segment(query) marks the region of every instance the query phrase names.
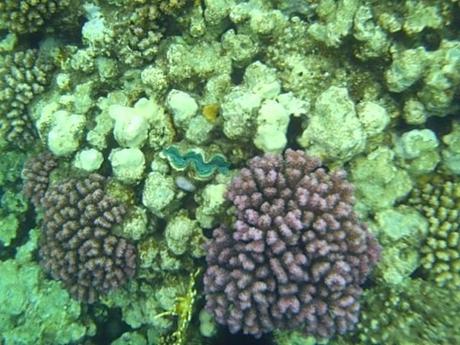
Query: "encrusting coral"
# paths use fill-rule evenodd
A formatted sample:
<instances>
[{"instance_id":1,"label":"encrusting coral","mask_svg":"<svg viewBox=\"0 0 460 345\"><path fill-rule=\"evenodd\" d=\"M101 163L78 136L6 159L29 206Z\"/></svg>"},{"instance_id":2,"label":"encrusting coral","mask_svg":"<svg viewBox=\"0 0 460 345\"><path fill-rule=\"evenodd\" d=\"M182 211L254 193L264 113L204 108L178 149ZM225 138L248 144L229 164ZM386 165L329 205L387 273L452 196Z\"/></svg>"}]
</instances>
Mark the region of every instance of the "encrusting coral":
<instances>
[{"instance_id":1,"label":"encrusting coral","mask_svg":"<svg viewBox=\"0 0 460 345\"><path fill-rule=\"evenodd\" d=\"M297 328L308 334L321 338L326 338L352 330L359 319L359 298L362 293L361 285L379 258L380 247L375 238L368 232L365 224L360 223L352 207L354 202L352 185L348 182L344 171L327 172L319 160L308 156L304 152L287 149L284 155L254 157L233 181L226 196L234 204L236 219L231 230L223 224L214 230L213 237L207 245L207 268L204 278L207 311L212 313L220 324L227 325L232 333L240 331L258 337L275 329L290 329Z\"/></svg>"},{"instance_id":2,"label":"encrusting coral","mask_svg":"<svg viewBox=\"0 0 460 345\"><path fill-rule=\"evenodd\" d=\"M111 229L116 225L121 223L126 212L125 205L107 195L104 189L106 180L102 175L92 174L83 179L72 178L47 188L49 182L46 175L54 164L50 163L54 158L47 153L28 162L25 167L23 174L26 178L24 189L25 194L44 209L44 213L40 249L40 258L41 264L54 278L62 281L66 287L75 298L90 303L95 302L99 295L107 292L118 287L134 276L136 269L136 248L125 239L111 234Z\"/></svg>"}]
</instances>

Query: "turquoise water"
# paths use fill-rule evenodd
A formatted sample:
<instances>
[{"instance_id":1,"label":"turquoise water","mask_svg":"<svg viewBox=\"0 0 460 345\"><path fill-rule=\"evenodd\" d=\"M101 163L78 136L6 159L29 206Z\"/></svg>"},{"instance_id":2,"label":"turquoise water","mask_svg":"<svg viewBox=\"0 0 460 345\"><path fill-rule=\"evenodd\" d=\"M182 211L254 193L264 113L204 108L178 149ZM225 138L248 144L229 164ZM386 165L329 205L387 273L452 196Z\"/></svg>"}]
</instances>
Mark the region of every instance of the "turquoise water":
<instances>
[{"instance_id":1,"label":"turquoise water","mask_svg":"<svg viewBox=\"0 0 460 345\"><path fill-rule=\"evenodd\" d=\"M459 1L287 0L36 0L1 0L0 5L0 345L57 344L144 344L173 345L192 344L361 345L460 344L460 119L459 112L460 76ZM292 158L291 149L308 158Z\"/></svg>"}]
</instances>

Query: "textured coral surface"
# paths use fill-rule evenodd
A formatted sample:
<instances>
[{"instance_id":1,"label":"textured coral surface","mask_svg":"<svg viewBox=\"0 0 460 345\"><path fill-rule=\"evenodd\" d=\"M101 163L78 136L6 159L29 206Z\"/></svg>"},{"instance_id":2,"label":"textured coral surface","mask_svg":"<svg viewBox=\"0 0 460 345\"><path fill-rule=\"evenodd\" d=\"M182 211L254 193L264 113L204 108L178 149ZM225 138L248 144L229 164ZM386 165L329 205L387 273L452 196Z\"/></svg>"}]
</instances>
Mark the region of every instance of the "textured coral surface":
<instances>
[{"instance_id":1,"label":"textured coral surface","mask_svg":"<svg viewBox=\"0 0 460 345\"><path fill-rule=\"evenodd\" d=\"M358 300L362 292L361 286L378 259L380 247L365 225L359 222L352 208L353 204L352 185L345 180L346 174L342 171L328 172L318 159L309 157L302 152L288 149L283 156L254 157L233 181L226 195L235 207L236 220L231 229L223 225L214 230L212 239L207 246L207 259L208 267L204 278L207 308L216 318L218 322L228 326L231 332L241 331L258 336L276 329L286 329L299 328L309 334L324 338L353 329L358 320L359 308Z\"/></svg>"},{"instance_id":2,"label":"textured coral surface","mask_svg":"<svg viewBox=\"0 0 460 345\"><path fill-rule=\"evenodd\" d=\"M106 179L99 174L92 174L83 179L69 179L52 186L42 195L48 183L49 174L53 166L53 157L46 153L27 164L24 175L28 178L24 192L44 209L44 215L40 251L41 264L51 275L55 279L61 280L74 297L90 303L95 302L100 293L105 293L120 286L135 274L136 266L136 251L134 246L125 239L112 235L111 231L114 226L121 223L126 212L124 205L107 195L104 190Z\"/></svg>"}]
</instances>

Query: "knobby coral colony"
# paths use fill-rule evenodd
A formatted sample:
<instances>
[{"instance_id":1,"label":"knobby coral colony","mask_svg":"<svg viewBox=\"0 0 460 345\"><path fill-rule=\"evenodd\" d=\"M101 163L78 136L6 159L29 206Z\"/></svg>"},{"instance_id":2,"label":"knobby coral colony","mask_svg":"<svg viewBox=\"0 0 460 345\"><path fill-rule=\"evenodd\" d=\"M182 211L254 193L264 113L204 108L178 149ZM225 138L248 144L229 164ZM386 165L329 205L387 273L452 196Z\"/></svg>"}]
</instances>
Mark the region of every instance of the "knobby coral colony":
<instances>
[{"instance_id":1,"label":"knobby coral colony","mask_svg":"<svg viewBox=\"0 0 460 345\"><path fill-rule=\"evenodd\" d=\"M65 286L75 298L88 303L93 303L101 293L105 293L121 285L136 273L136 251L134 246L125 239L111 234L111 229L115 224L120 224L126 211L124 206L119 202L106 195L104 190L105 178L97 174L92 174L82 180L71 178L48 188L50 172L58 165L55 159L51 154L45 153L30 160L26 163L23 173L26 180L24 186L24 192L32 201L36 207L44 208L44 214L40 246L40 263L52 277L63 282Z\"/></svg>"},{"instance_id":2,"label":"knobby coral colony","mask_svg":"<svg viewBox=\"0 0 460 345\"><path fill-rule=\"evenodd\" d=\"M219 323L228 326L232 333L240 331L258 337L275 329L299 329L308 334L320 338L327 338L337 334L342 334L354 328L359 316L359 298L363 292L360 287L379 258L380 247L375 238L369 233L365 224L360 223L352 208L354 201L351 184L346 180L346 173L341 170L329 172L322 166L320 160L308 156L302 152L288 149L283 156L268 155L251 159L248 168L243 168L233 180L227 193L227 199L234 204L236 220L230 228L224 224L214 230L212 238L207 245L207 268L204 277L207 310L213 314Z\"/></svg>"}]
</instances>

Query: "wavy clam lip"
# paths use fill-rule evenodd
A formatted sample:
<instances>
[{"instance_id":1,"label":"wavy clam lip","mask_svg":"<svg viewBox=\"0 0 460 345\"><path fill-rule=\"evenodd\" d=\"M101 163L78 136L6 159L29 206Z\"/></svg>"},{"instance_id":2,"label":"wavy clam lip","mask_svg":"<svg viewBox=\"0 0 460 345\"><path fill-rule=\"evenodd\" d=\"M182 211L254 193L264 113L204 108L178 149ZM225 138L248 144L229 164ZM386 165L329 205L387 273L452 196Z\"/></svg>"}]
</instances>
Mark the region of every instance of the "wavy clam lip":
<instances>
[{"instance_id":1,"label":"wavy clam lip","mask_svg":"<svg viewBox=\"0 0 460 345\"><path fill-rule=\"evenodd\" d=\"M346 179L346 173L342 171L327 172L320 160L306 155L303 151L288 150L282 155L269 155L253 158L233 180L227 192L227 198L234 206L236 221L230 226L223 224L214 230L213 235L206 245L208 266L204 278L206 306L220 324L226 325L232 333L241 331L258 337L275 329L297 329L319 338L326 338L352 330L357 322L359 314L359 301L362 291L360 287L379 258L380 247L376 240L367 230L366 225L360 222L353 210L353 187Z\"/></svg>"}]
</instances>

